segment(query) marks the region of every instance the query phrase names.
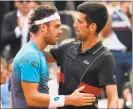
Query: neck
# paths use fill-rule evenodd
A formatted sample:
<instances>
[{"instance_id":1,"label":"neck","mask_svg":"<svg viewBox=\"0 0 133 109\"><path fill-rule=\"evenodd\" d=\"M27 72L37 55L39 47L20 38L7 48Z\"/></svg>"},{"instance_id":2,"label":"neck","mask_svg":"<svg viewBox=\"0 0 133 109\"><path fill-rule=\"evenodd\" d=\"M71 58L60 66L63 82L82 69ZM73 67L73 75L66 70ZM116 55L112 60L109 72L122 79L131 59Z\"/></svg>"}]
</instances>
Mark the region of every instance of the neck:
<instances>
[{"instance_id":1,"label":"neck","mask_svg":"<svg viewBox=\"0 0 133 109\"><path fill-rule=\"evenodd\" d=\"M42 36L41 38L39 34L33 34L31 38L31 39L35 44L40 51L43 52L47 45L45 41L44 40L43 38L42 40Z\"/></svg>"},{"instance_id":2,"label":"neck","mask_svg":"<svg viewBox=\"0 0 133 109\"><path fill-rule=\"evenodd\" d=\"M82 51L86 51L87 49L91 48L99 41L98 36L92 36L90 37L89 35L88 39L87 39L83 41L82 42L81 49Z\"/></svg>"},{"instance_id":3,"label":"neck","mask_svg":"<svg viewBox=\"0 0 133 109\"><path fill-rule=\"evenodd\" d=\"M22 16L26 16L28 13L29 12L25 12L21 11L20 12Z\"/></svg>"}]
</instances>

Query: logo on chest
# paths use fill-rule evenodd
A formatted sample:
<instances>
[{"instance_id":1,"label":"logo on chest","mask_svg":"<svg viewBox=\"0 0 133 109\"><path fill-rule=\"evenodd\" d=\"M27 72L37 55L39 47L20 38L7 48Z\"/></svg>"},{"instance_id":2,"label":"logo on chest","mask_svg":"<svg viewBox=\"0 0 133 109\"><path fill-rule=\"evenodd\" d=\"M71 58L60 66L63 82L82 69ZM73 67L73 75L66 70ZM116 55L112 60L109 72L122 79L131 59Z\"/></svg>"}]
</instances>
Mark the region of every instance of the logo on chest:
<instances>
[{"instance_id":1,"label":"logo on chest","mask_svg":"<svg viewBox=\"0 0 133 109\"><path fill-rule=\"evenodd\" d=\"M87 65L91 64L90 63L90 62L87 61L89 60L84 60L83 63Z\"/></svg>"}]
</instances>

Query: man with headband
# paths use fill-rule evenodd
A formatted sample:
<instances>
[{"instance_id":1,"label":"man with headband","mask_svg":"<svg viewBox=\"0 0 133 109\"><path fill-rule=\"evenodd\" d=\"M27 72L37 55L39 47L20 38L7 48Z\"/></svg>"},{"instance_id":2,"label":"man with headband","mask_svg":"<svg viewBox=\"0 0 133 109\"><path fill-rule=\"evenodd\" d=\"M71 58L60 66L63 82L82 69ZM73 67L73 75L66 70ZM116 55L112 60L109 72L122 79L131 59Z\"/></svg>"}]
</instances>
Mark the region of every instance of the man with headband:
<instances>
[{"instance_id":1,"label":"man with headband","mask_svg":"<svg viewBox=\"0 0 133 109\"><path fill-rule=\"evenodd\" d=\"M48 84L47 86L48 78L48 66L45 57L43 53L44 48L49 44L51 45L56 44L56 41L61 33L60 27L61 23L60 21L60 17L57 12L57 10L54 6L48 5L37 7L34 11L31 18L30 31L32 34L31 40L25 45L22 47L15 57L13 64L13 68L12 87L12 100L13 108L37 108L37 109L41 108L47 109L47 107L50 108L54 108L61 107L67 105L82 106L87 105L91 105L94 100L95 102L95 98L93 94L80 93L84 88L85 87L81 87L75 90L72 94L68 95L48 95Z\"/></svg>"}]
</instances>

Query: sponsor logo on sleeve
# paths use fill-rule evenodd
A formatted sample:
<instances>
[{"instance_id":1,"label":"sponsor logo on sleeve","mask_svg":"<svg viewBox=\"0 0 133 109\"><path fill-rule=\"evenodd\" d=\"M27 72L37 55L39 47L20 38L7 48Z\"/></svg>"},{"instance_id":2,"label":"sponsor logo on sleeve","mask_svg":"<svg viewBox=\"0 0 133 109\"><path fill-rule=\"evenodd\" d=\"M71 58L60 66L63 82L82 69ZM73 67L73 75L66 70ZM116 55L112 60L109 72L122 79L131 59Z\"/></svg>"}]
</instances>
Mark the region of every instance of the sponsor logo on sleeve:
<instances>
[{"instance_id":1,"label":"sponsor logo on sleeve","mask_svg":"<svg viewBox=\"0 0 133 109\"><path fill-rule=\"evenodd\" d=\"M39 65L39 63L34 61L31 61L31 65L35 67L38 67Z\"/></svg>"}]
</instances>

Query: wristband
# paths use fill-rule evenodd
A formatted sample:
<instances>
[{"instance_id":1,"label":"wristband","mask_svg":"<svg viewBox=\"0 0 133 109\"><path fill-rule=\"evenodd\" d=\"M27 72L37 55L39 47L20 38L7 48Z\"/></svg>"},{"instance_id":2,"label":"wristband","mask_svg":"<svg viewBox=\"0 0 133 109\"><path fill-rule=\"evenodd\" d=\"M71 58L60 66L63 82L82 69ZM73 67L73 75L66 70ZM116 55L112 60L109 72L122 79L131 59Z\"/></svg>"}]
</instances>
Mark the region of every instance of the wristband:
<instances>
[{"instance_id":1,"label":"wristband","mask_svg":"<svg viewBox=\"0 0 133 109\"><path fill-rule=\"evenodd\" d=\"M50 100L49 107L47 108L52 108L63 107L65 102L65 96L63 95L59 95L55 96L50 96Z\"/></svg>"}]
</instances>

